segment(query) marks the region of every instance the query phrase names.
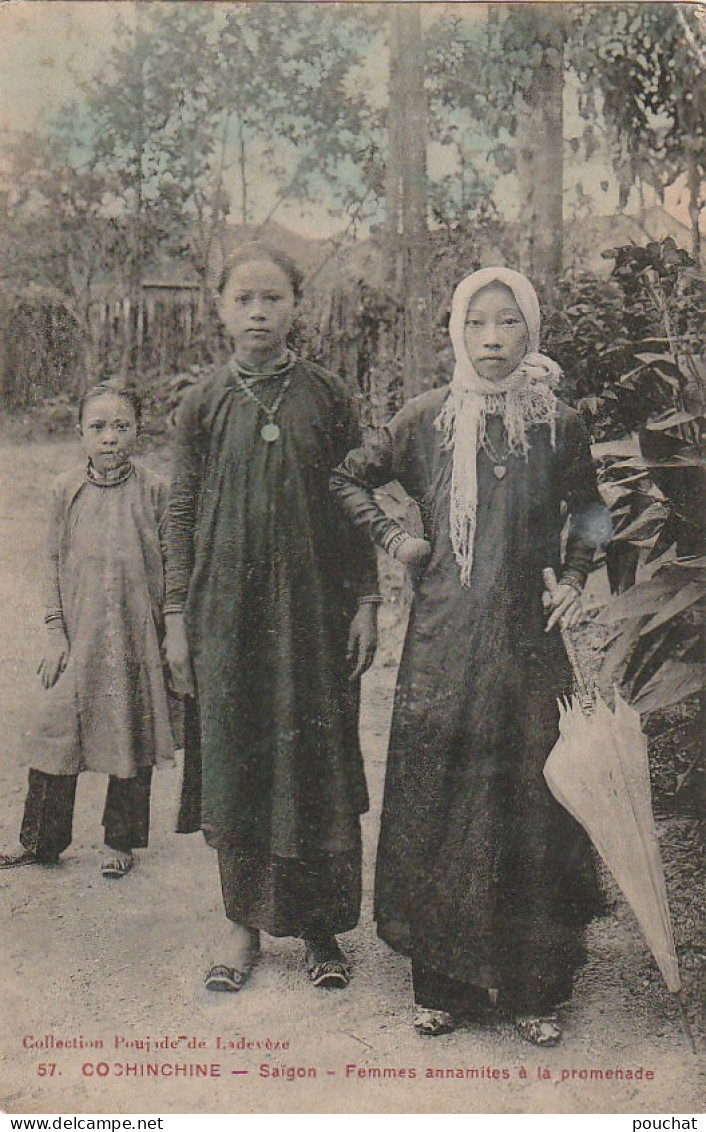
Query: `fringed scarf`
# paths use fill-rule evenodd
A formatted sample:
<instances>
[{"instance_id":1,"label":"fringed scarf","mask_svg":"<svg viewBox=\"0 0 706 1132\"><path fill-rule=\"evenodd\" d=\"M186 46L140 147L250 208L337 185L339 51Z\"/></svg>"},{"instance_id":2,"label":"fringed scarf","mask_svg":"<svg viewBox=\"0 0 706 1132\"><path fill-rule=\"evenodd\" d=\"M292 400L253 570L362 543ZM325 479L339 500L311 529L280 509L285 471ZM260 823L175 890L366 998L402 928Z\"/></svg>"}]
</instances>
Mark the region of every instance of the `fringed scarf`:
<instances>
[{"instance_id":1,"label":"fringed scarf","mask_svg":"<svg viewBox=\"0 0 706 1132\"><path fill-rule=\"evenodd\" d=\"M444 445L453 452L450 510L450 534L455 557L459 565L461 585L470 586L477 515L477 455L481 447L495 460L487 434L487 417L496 416L502 418L508 455L527 459L530 446L528 436L531 426L548 425L552 444L555 448L556 398L552 390L562 372L554 361L539 352L540 310L536 292L527 278L507 268L493 267L478 271L463 279L454 292L449 327L456 363L448 396L435 424L444 435ZM488 381L479 376L468 357L465 342L466 315L472 299L482 289L494 283L503 284L511 291L526 323L528 334L528 350L519 366L501 381Z\"/></svg>"}]
</instances>

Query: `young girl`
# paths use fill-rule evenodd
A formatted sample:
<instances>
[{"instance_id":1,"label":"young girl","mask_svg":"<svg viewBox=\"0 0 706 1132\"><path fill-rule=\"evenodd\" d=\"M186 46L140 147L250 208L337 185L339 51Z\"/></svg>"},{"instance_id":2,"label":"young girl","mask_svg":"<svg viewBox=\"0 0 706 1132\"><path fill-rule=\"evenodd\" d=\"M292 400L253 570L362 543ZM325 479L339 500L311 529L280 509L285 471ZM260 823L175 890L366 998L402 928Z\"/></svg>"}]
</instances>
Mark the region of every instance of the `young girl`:
<instances>
[{"instance_id":1,"label":"young girl","mask_svg":"<svg viewBox=\"0 0 706 1132\"><path fill-rule=\"evenodd\" d=\"M561 616L569 626L580 616L580 595L597 545L608 536L609 525L599 497L588 444L578 414L555 398L552 387L560 371L538 352L540 315L536 294L526 277L495 267L470 275L456 288L449 325L456 363L452 384L412 399L371 445L351 452L332 480L333 491L347 514L389 553L420 570L398 680L377 865L375 913L380 936L411 959L418 1031L429 1036L451 1030L459 1016L495 1003L514 1013L523 1037L540 1044L555 1044L561 1036L556 1007L571 994L572 976L583 957L583 928L599 905L588 845L578 825L553 799L541 776L544 763L558 735L557 697L571 690L570 672L558 632L551 632ZM414 539L381 511L372 491L396 478L421 508L425 539ZM548 621L543 617L543 568L554 567L560 579ZM561 553L564 502L572 515L563 560Z\"/></svg>"},{"instance_id":2,"label":"young girl","mask_svg":"<svg viewBox=\"0 0 706 1132\"><path fill-rule=\"evenodd\" d=\"M337 512L328 493L329 473L359 437L352 398L342 381L287 349L301 277L286 256L258 242L240 248L226 263L219 290L219 313L233 344L233 355L185 398L178 420L170 512L167 602L167 655L175 690L197 692L202 766L191 793L187 757L182 831L202 828L209 844L217 849L225 911L230 927L205 981L211 991L238 991L246 984L259 949L259 932L303 938L309 980L317 987L345 987L349 966L335 936L357 924L361 894L360 814L368 803L357 730L359 677L372 661L376 638L376 567L373 549Z\"/></svg>"},{"instance_id":3,"label":"young girl","mask_svg":"<svg viewBox=\"0 0 706 1132\"><path fill-rule=\"evenodd\" d=\"M133 849L147 846L152 765L174 757L160 649L164 530L167 506L166 487L157 476L131 461L142 411L137 393L112 380L90 387L79 404L79 429L87 461L56 478L52 492L45 599L46 646L39 670L42 686L39 723L31 753L31 767L20 840L24 850L0 857L0 868L56 863L70 842L77 775L84 769L110 775L104 815L105 845L102 875L107 878L122 878L134 864Z\"/></svg>"}]
</instances>

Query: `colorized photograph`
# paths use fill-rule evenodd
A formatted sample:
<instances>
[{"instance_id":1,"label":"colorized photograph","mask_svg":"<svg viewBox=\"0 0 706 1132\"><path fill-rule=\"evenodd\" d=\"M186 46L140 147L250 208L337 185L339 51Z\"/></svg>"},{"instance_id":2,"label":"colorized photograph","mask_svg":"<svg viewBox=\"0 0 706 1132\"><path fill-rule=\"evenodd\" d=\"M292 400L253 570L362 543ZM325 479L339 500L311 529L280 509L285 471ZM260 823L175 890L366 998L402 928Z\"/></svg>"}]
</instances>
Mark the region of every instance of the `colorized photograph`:
<instances>
[{"instance_id":1,"label":"colorized photograph","mask_svg":"<svg viewBox=\"0 0 706 1132\"><path fill-rule=\"evenodd\" d=\"M700 1113L706 1108L706 768L704 764L706 434L706 5L700 3L232 2L228 0L10 0L0 6L0 809L3 974L0 983L0 1109L10 1114L73 1113Z\"/></svg>"}]
</instances>

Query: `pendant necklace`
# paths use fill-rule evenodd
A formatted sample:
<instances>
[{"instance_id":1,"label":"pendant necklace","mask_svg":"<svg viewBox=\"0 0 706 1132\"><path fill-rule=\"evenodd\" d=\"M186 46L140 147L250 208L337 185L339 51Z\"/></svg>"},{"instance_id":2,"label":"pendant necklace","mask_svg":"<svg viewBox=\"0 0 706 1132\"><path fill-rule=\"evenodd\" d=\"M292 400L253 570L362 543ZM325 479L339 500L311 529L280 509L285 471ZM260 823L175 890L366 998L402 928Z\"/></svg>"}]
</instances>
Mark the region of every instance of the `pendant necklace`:
<instances>
[{"instance_id":1,"label":"pendant necklace","mask_svg":"<svg viewBox=\"0 0 706 1132\"><path fill-rule=\"evenodd\" d=\"M495 478L499 480L503 479L507 473L507 464L501 461L508 459L509 451L505 457L501 457L496 451L486 435L482 443L483 448L490 460L493 466L492 468Z\"/></svg>"},{"instance_id":2,"label":"pendant necklace","mask_svg":"<svg viewBox=\"0 0 706 1132\"><path fill-rule=\"evenodd\" d=\"M260 436L266 443L271 444L276 442L281 434L280 426L276 423L275 418L277 412L291 383L291 377L286 377L272 406L268 406L256 395L247 381L238 372L237 379L239 387L256 406L265 413L267 420L260 430Z\"/></svg>"}]
</instances>

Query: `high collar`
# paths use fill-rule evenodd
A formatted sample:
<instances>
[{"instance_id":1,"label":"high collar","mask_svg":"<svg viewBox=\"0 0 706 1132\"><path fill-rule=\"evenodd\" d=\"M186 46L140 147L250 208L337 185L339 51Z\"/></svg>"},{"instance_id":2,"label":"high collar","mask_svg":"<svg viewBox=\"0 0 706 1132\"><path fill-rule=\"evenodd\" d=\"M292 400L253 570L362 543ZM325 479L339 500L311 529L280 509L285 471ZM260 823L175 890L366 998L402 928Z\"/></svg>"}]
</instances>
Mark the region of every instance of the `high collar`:
<instances>
[{"instance_id":1,"label":"high collar","mask_svg":"<svg viewBox=\"0 0 706 1132\"><path fill-rule=\"evenodd\" d=\"M286 350L285 354L277 361L265 369L255 369L239 361L233 356L229 363L229 368L232 374L248 379L252 379L283 376L291 369L296 360L296 355L290 350Z\"/></svg>"},{"instance_id":2,"label":"high collar","mask_svg":"<svg viewBox=\"0 0 706 1132\"><path fill-rule=\"evenodd\" d=\"M106 488L116 486L123 483L130 477L134 470L131 461L129 460L117 467L106 472L99 472L89 459L87 466L86 473L88 481L97 486Z\"/></svg>"}]
</instances>

